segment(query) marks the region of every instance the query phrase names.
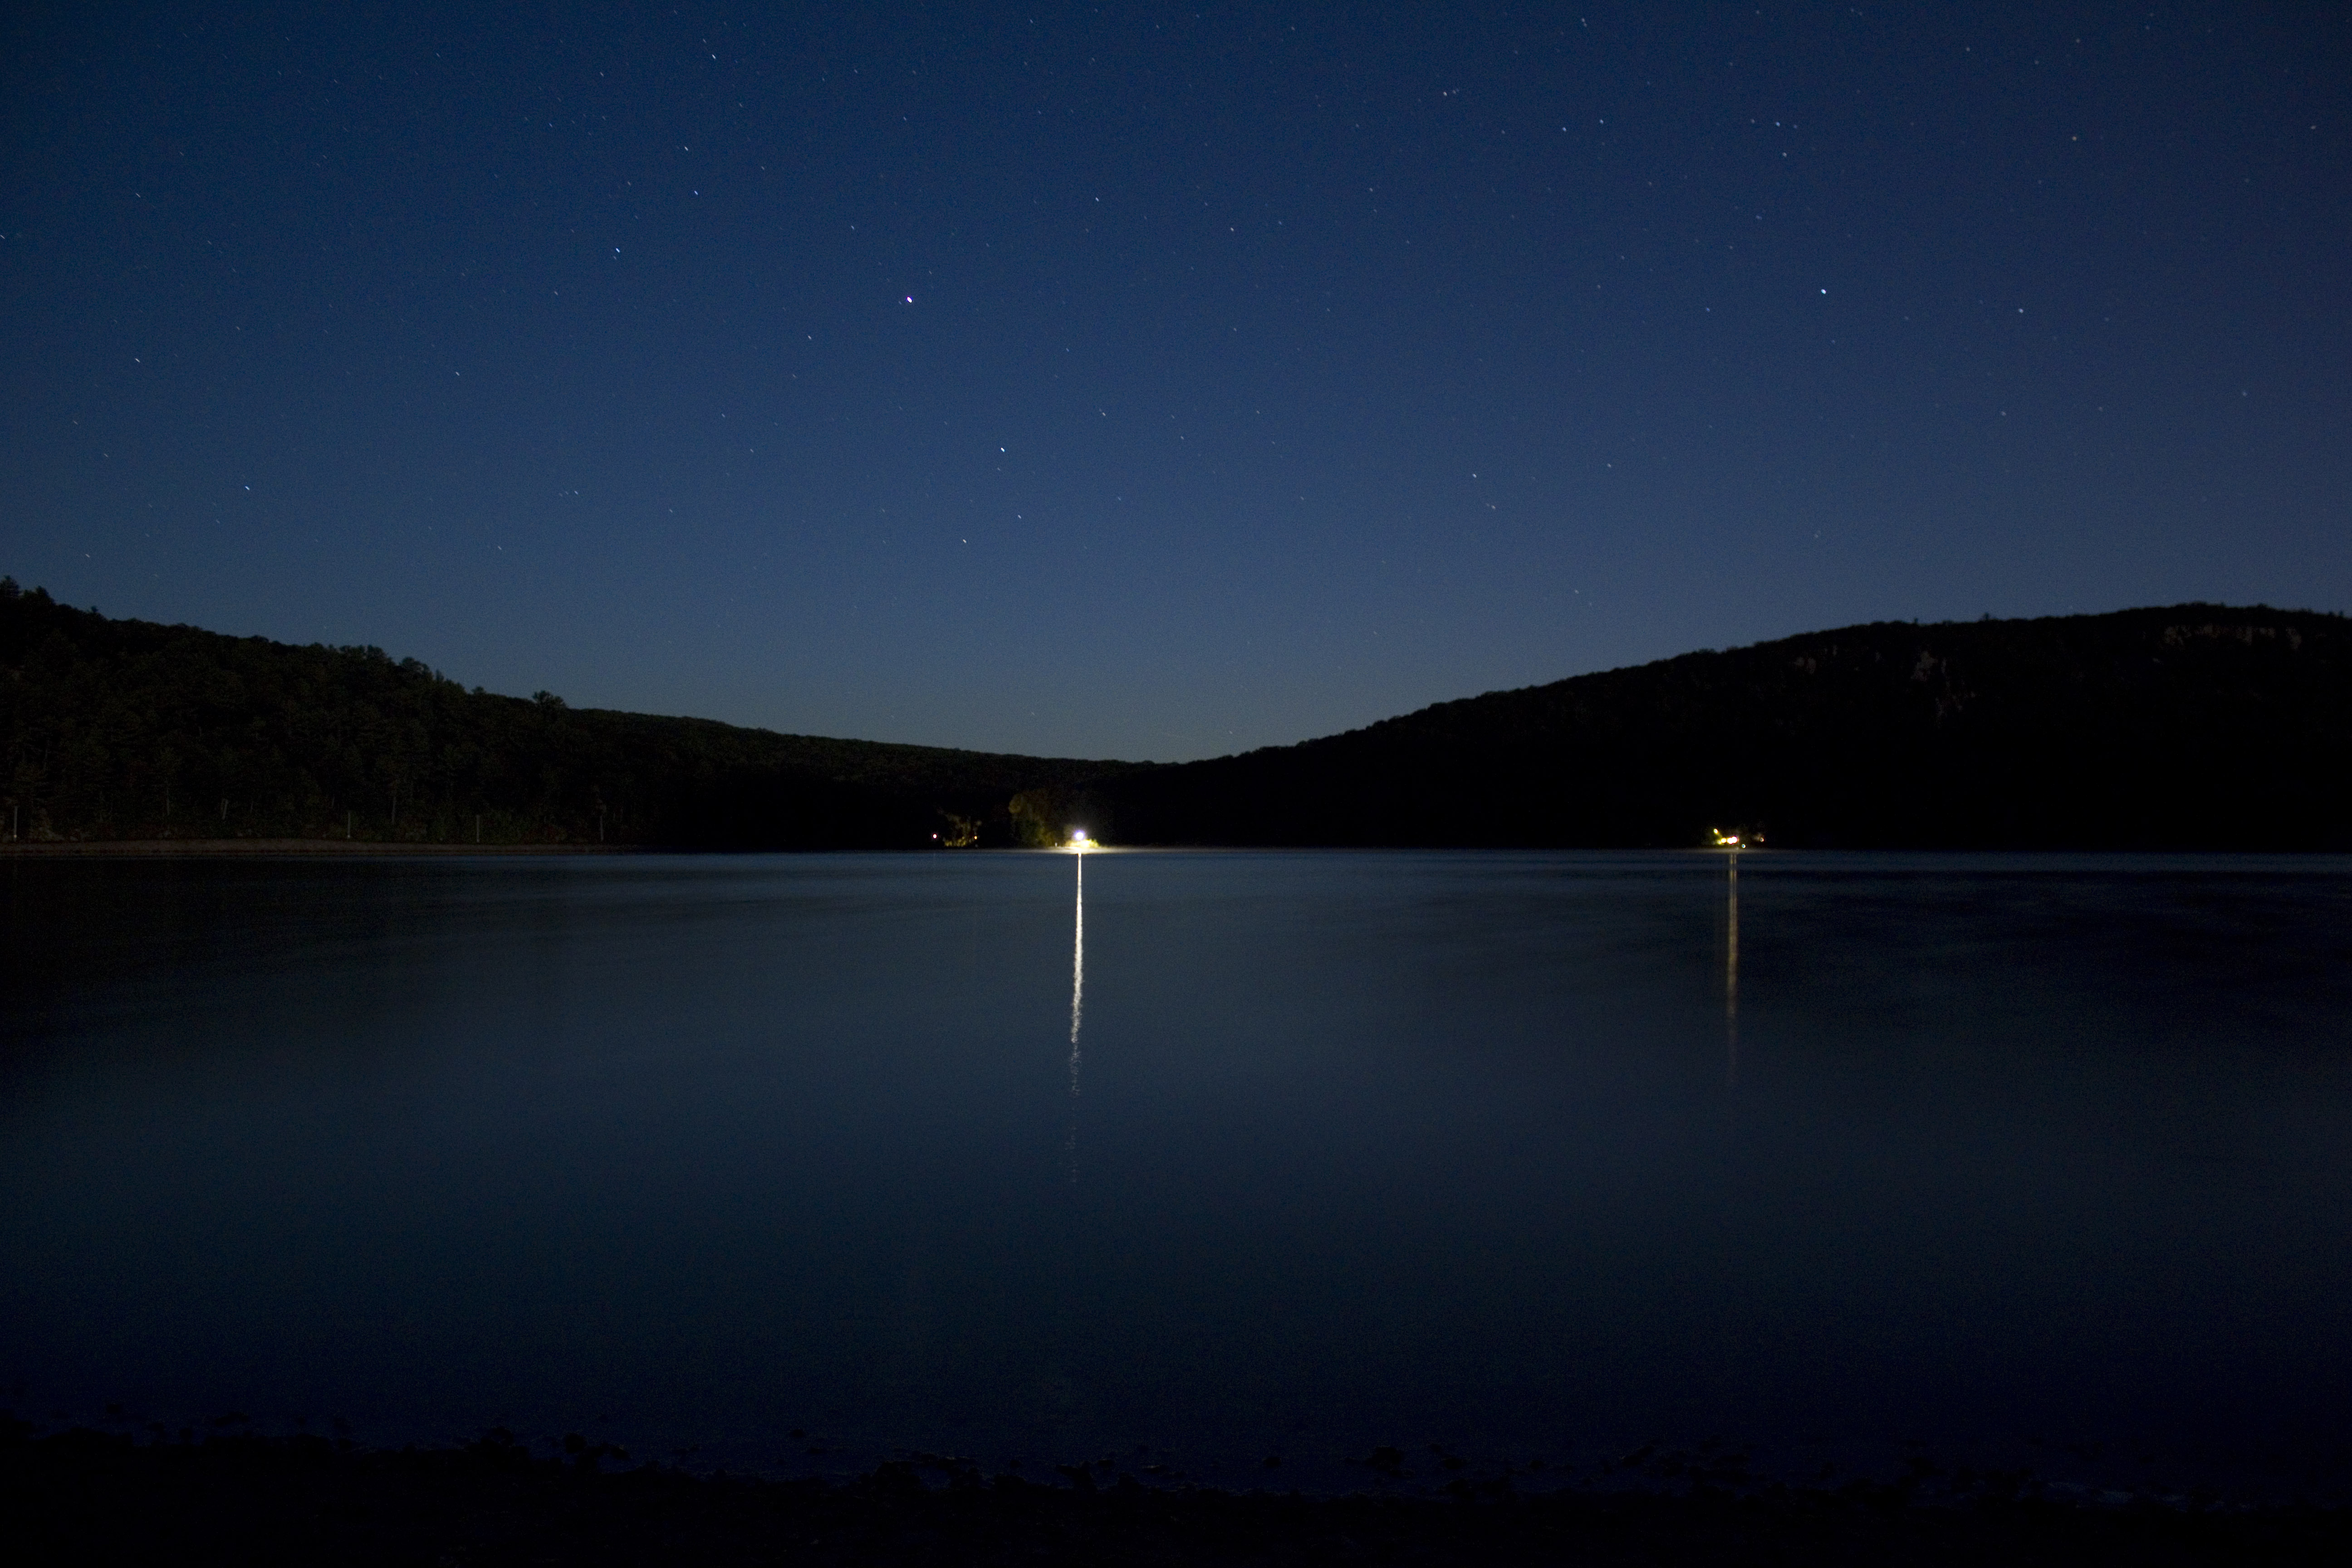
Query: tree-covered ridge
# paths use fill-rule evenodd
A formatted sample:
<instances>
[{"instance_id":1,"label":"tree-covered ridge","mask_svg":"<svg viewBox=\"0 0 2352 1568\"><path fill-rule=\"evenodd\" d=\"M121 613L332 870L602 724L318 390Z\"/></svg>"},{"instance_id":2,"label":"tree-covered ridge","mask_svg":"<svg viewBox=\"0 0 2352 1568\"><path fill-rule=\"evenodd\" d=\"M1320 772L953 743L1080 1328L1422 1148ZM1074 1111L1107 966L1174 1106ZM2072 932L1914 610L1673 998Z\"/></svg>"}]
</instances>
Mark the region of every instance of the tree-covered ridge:
<instances>
[{"instance_id":1,"label":"tree-covered ridge","mask_svg":"<svg viewBox=\"0 0 2352 1568\"><path fill-rule=\"evenodd\" d=\"M2194 604L2093 616L1936 624L1877 623L1676 658L1441 704L1341 735L1103 781L1077 807L1106 837L1129 843L1600 846L1696 844L1711 826L1760 826L1774 844L1899 847L2352 847L2352 624L2336 615Z\"/></svg>"},{"instance_id":2,"label":"tree-covered ridge","mask_svg":"<svg viewBox=\"0 0 2352 1568\"><path fill-rule=\"evenodd\" d=\"M299 647L134 620L110 620L0 578L0 830L28 839L353 837L376 841L625 843L689 847L850 847L1016 842L1013 795L1115 773L1129 765L779 734L707 721L573 709L545 692L530 700L468 689L414 659L394 660L377 647Z\"/></svg>"},{"instance_id":3,"label":"tree-covered ridge","mask_svg":"<svg viewBox=\"0 0 2352 1568\"><path fill-rule=\"evenodd\" d=\"M1071 826L1127 844L1613 846L1695 844L1712 827L1760 828L1775 845L2069 847L2352 847L2352 623L2336 615L2199 605L2030 620L1864 625L1447 702L1339 735L1199 763L1156 767L783 735L703 721L585 710L485 693L373 647L296 647L80 612L0 578L0 829L28 838L332 837L445 843L608 843L719 847L866 847L1056 842Z\"/></svg>"}]
</instances>

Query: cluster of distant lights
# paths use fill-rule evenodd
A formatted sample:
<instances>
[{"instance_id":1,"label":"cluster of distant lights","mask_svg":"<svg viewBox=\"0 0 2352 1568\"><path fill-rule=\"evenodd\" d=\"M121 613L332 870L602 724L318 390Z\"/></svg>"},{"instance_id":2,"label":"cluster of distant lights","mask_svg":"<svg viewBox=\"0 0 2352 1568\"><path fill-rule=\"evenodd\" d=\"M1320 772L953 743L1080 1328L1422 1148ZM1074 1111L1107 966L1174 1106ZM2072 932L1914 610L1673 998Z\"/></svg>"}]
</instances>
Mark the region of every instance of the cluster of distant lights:
<instances>
[{"instance_id":1,"label":"cluster of distant lights","mask_svg":"<svg viewBox=\"0 0 2352 1568\"><path fill-rule=\"evenodd\" d=\"M1098 842L1091 838L1087 831L1082 828L1073 828L1063 847L1074 853L1083 853L1101 847ZM930 835L934 843L942 842L940 834L935 832Z\"/></svg>"}]
</instances>

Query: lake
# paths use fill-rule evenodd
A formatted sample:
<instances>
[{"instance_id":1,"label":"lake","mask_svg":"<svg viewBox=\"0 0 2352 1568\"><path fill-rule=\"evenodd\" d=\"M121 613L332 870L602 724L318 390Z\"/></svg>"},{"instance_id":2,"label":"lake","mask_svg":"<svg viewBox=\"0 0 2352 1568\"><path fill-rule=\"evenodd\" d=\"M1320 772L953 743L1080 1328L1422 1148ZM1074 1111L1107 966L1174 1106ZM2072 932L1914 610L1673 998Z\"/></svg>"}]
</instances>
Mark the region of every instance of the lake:
<instances>
[{"instance_id":1,"label":"lake","mask_svg":"<svg viewBox=\"0 0 2352 1568\"><path fill-rule=\"evenodd\" d=\"M693 1467L838 1474L919 1450L1051 1479L1057 1462L1248 1486L1415 1486L1500 1469L1607 1480L1629 1453L1737 1455L1768 1475L1888 1473L1907 1462L2013 1466L2087 1486L2343 1495L2352 1460L2352 860L1754 853L1011 853L482 860L8 860L0 1037L0 1390L37 1425L341 1432L372 1444L462 1441L500 1425L542 1446L568 1432Z\"/></svg>"}]
</instances>

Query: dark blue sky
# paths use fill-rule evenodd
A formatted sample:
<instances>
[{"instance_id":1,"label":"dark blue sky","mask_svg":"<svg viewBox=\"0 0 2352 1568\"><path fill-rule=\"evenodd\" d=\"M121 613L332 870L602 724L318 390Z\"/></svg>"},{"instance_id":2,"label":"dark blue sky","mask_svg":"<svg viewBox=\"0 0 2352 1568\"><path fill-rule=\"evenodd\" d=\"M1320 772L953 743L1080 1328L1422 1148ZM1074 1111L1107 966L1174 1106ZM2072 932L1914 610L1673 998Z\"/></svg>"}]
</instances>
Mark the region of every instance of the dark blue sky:
<instances>
[{"instance_id":1,"label":"dark blue sky","mask_svg":"<svg viewBox=\"0 0 2352 1568\"><path fill-rule=\"evenodd\" d=\"M1856 620L2087 611L2195 597L2352 608L2352 54L2340 5L500 6L13 6L0 70L6 178L0 191L0 570L101 610L299 641L372 642L495 689L823 733L1043 752L1178 759L1324 733L1454 696Z\"/></svg>"}]
</instances>

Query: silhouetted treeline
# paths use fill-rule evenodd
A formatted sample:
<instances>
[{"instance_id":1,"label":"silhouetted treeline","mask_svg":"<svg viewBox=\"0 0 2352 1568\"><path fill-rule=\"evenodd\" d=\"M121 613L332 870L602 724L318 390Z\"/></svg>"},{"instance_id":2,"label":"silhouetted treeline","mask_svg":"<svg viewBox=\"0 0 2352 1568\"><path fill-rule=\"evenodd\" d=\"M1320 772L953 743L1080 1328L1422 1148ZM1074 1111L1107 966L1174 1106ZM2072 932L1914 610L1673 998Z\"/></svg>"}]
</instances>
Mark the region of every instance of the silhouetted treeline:
<instances>
[{"instance_id":1,"label":"silhouetted treeline","mask_svg":"<svg viewBox=\"0 0 2352 1568\"><path fill-rule=\"evenodd\" d=\"M1399 846L1681 846L1716 827L1759 829L1778 846L2011 847L2352 847L2352 623L2336 615L2199 605L2045 619L1860 626L1452 701L1340 735L1211 761L1156 767L823 739L491 695L372 647L301 647L79 612L0 578L0 830L26 838L352 837L371 840L610 843L697 847L863 847L1056 842L1072 825L1125 844Z\"/></svg>"},{"instance_id":2,"label":"silhouetted treeline","mask_svg":"<svg viewBox=\"0 0 2352 1568\"><path fill-rule=\"evenodd\" d=\"M373 841L612 843L693 847L878 847L1020 841L1010 803L1017 794L1117 772L1122 765L784 735L705 721L573 709L545 692L531 700L468 690L414 659L394 660L377 647L296 647L176 626L104 618L0 580L0 834L33 840L351 837Z\"/></svg>"},{"instance_id":3,"label":"silhouetted treeline","mask_svg":"<svg viewBox=\"0 0 2352 1568\"><path fill-rule=\"evenodd\" d=\"M1220 845L1674 846L1698 843L1710 826L1761 828L1776 846L2352 848L2352 625L2340 616L2194 604L2095 616L1937 624L1878 623L1668 660L1439 705L1339 736L1105 780L1072 801L1072 814L1113 843Z\"/></svg>"}]
</instances>

